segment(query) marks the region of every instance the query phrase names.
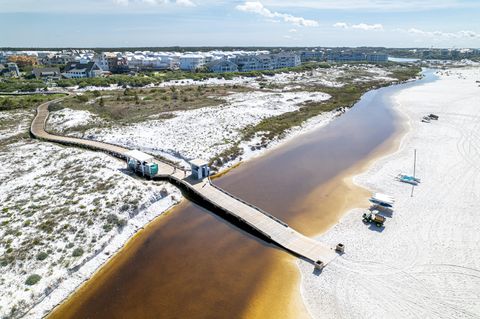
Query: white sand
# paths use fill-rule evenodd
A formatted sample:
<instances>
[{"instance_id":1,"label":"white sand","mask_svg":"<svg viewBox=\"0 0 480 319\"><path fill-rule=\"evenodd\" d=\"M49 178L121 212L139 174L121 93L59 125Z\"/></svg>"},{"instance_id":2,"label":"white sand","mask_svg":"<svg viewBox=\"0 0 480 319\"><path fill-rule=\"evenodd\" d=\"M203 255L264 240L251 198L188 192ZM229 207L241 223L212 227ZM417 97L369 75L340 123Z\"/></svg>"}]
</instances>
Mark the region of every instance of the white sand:
<instances>
[{"instance_id":1,"label":"white sand","mask_svg":"<svg viewBox=\"0 0 480 319\"><path fill-rule=\"evenodd\" d=\"M312 274L312 265L299 261L302 276L301 289L307 307L313 318L480 318L480 218L480 86L476 81L480 79L480 68L465 69L456 69L440 73L440 79L435 82L402 90L395 97L397 108L408 116L411 129L403 139L399 151L377 161L368 171L356 177L355 182L371 190L387 193L396 197L395 209L382 232L373 230L361 222L362 210L354 210L345 215L339 223L328 232L319 237L324 242L343 242L346 246L346 254L329 264L319 276ZM412 172L413 149L418 149L417 176L422 179L421 185L415 188L414 196L410 198L411 186L396 181L392 178L400 172ZM420 122L421 117L430 113L438 114L440 119L429 124Z\"/></svg>"},{"instance_id":2,"label":"white sand","mask_svg":"<svg viewBox=\"0 0 480 319\"><path fill-rule=\"evenodd\" d=\"M219 106L209 107L185 111L173 112L174 118L163 120L154 120L141 123L101 130L93 129L89 130L84 134L88 138L107 142L162 155L170 155L188 159L199 158L210 159L217 154L230 147L232 143L240 138L240 130L248 125L254 125L266 118L297 110L305 102L320 102L330 98L329 94L313 92L294 92L276 93L255 91L247 93L236 93L226 97L226 103Z\"/></svg>"},{"instance_id":3,"label":"white sand","mask_svg":"<svg viewBox=\"0 0 480 319\"><path fill-rule=\"evenodd\" d=\"M0 240L0 260L13 256L13 260L1 266L0 279L0 318L11 316L11 309L17 308L16 316L38 304L30 313L31 317L40 318L71 293L122 246L136 232L176 203L183 196L175 187L165 182L150 182L128 176L121 171L126 167L124 163L105 154L30 140L10 144L0 149L0 161L6 164L0 167ZM104 226L110 213L127 222L121 231L115 227L107 231ZM30 274L41 275L41 280L33 286L26 285L25 281ZM76 257L71 254L76 247L83 248L83 255ZM49 220L53 231L47 231L42 225ZM40 252L49 253L43 261L36 258ZM44 299L47 290L54 291ZM80 266L78 272L71 271Z\"/></svg>"},{"instance_id":4,"label":"white sand","mask_svg":"<svg viewBox=\"0 0 480 319\"><path fill-rule=\"evenodd\" d=\"M68 129L80 127L86 125L91 125L100 123L102 120L97 116L88 111L82 110L74 110L69 108L65 108L60 110L50 113L47 124L47 130L53 132L62 132Z\"/></svg>"}]
</instances>

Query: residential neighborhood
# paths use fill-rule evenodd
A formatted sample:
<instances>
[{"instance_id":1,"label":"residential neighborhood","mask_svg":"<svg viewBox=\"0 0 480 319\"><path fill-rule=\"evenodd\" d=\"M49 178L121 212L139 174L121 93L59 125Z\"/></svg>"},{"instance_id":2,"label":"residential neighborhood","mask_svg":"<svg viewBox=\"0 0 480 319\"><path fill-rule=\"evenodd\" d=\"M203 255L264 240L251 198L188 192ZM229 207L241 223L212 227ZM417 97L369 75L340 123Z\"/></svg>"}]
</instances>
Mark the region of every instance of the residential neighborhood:
<instances>
[{"instance_id":1,"label":"residential neighborhood","mask_svg":"<svg viewBox=\"0 0 480 319\"><path fill-rule=\"evenodd\" d=\"M36 79L53 79L64 78L68 79L89 78L105 75L143 71L180 70L190 72L211 72L215 73L265 71L299 66L302 62L313 61L348 62L367 62L382 63L387 61L388 55L380 52L374 54L330 51L326 50L305 51L297 50L277 52L273 53L267 50L243 51L230 51L216 50L205 52L167 52L139 51L97 52L90 50L65 49L60 51L0 51L0 63L3 67L0 72L6 76L18 77L20 70L30 70Z\"/></svg>"}]
</instances>

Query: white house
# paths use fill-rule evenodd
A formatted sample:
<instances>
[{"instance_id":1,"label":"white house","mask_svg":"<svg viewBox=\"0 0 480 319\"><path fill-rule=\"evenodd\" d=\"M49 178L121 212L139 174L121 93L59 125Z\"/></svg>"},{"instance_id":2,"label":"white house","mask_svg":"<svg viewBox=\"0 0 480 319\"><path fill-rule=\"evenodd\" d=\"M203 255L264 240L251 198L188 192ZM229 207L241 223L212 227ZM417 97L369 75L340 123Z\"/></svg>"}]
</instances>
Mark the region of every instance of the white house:
<instances>
[{"instance_id":1,"label":"white house","mask_svg":"<svg viewBox=\"0 0 480 319\"><path fill-rule=\"evenodd\" d=\"M281 53L274 55L273 60L274 58L274 68L280 68L295 67L300 65L301 63L301 59L300 55L293 53L289 53L283 52L285 53Z\"/></svg>"},{"instance_id":2,"label":"white house","mask_svg":"<svg viewBox=\"0 0 480 319\"><path fill-rule=\"evenodd\" d=\"M204 56L196 54L188 54L181 56L179 60L180 64L180 68L181 70L190 71L194 71L200 67L204 66L205 64L205 60Z\"/></svg>"},{"instance_id":3,"label":"white house","mask_svg":"<svg viewBox=\"0 0 480 319\"><path fill-rule=\"evenodd\" d=\"M83 63L77 62L69 62L66 66L62 75L67 78L91 78L100 76L103 72L101 68L94 62Z\"/></svg>"},{"instance_id":4,"label":"white house","mask_svg":"<svg viewBox=\"0 0 480 319\"><path fill-rule=\"evenodd\" d=\"M251 71L262 70L262 64L259 59L255 56L251 55L240 55L235 58L235 62L238 66L239 70L242 72L247 72Z\"/></svg>"},{"instance_id":5,"label":"white house","mask_svg":"<svg viewBox=\"0 0 480 319\"><path fill-rule=\"evenodd\" d=\"M206 65L209 71L217 73L232 72L238 72L238 68L237 64L234 63L225 59L220 59L222 60L216 60L211 62L207 64Z\"/></svg>"}]
</instances>

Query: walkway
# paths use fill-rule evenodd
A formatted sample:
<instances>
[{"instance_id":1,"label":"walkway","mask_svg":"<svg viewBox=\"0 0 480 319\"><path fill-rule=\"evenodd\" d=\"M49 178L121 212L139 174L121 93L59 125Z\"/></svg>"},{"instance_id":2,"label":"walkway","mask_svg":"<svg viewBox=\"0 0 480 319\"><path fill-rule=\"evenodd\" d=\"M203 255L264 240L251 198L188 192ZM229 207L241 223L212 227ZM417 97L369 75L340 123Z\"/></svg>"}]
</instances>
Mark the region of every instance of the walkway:
<instances>
[{"instance_id":1,"label":"walkway","mask_svg":"<svg viewBox=\"0 0 480 319\"><path fill-rule=\"evenodd\" d=\"M268 213L242 200L212 184L208 178L201 181L192 182L189 178L185 178L185 172L176 168L172 165L158 160L154 160L159 166L159 176L167 178L178 186L220 209L259 232L279 246L296 255L313 263L319 260L325 265L334 259L337 255L333 247L329 246L303 235ZM31 134L37 138L66 145L81 147L109 153L113 156L124 159L125 153L131 150L116 145L90 140L56 135L49 133L45 130L45 125L49 115L48 106L64 98L60 98L40 105L37 110L37 114L31 125Z\"/></svg>"}]
</instances>

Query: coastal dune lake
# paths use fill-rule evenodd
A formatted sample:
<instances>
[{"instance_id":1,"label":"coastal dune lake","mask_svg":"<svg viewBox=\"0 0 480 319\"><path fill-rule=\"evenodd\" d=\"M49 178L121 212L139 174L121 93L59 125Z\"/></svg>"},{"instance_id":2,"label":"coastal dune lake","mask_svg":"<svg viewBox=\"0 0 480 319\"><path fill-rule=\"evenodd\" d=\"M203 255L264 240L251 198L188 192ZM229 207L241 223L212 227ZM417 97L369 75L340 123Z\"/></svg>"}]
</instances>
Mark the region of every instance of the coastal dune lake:
<instances>
[{"instance_id":1,"label":"coastal dune lake","mask_svg":"<svg viewBox=\"0 0 480 319\"><path fill-rule=\"evenodd\" d=\"M296 318L308 316L302 305L298 287L298 272L295 258L279 248L256 238L212 213L185 200L179 205L153 222L140 232L113 258L71 297L50 314L50 318L233 318L250 317L273 318ZM422 80L370 91L350 110L327 125L295 138L262 156L245 163L213 182L237 196L254 204L286 222L292 227L308 236L312 236L326 230L338 220L348 207L366 206L368 192L352 184L350 176L356 174L376 156L389 150L401 131L403 124L400 117L394 113L390 97L399 90L435 80L434 73L428 70Z\"/></svg>"}]
</instances>

